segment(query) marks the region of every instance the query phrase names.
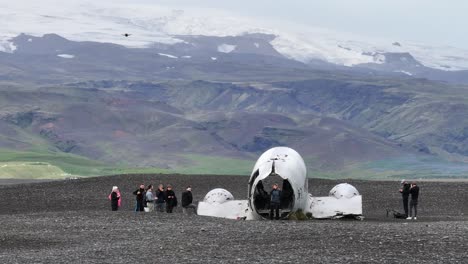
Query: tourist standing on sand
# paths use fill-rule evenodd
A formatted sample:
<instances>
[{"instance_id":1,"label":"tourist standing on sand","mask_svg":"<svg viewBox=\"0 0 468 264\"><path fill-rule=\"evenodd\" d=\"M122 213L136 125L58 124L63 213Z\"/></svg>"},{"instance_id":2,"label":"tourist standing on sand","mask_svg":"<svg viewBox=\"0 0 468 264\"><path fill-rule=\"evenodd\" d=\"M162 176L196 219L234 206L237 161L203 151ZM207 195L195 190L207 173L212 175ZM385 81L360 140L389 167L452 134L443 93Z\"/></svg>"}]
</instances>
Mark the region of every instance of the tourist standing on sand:
<instances>
[{"instance_id":1,"label":"tourist standing on sand","mask_svg":"<svg viewBox=\"0 0 468 264\"><path fill-rule=\"evenodd\" d=\"M113 186L111 194L109 194L109 197L108 197L111 202L111 205L112 211L117 211L120 206L121 206L121 197L120 192L117 186Z\"/></svg>"},{"instance_id":2,"label":"tourist standing on sand","mask_svg":"<svg viewBox=\"0 0 468 264\"><path fill-rule=\"evenodd\" d=\"M154 203L155 201L153 191L153 187L151 184L147 187L146 194L146 202L147 212L151 212L154 211Z\"/></svg>"},{"instance_id":3,"label":"tourist standing on sand","mask_svg":"<svg viewBox=\"0 0 468 264\"><path fill-rule=\"evenodd\" d=\"M270 194L270 219L273 220L273 213L275 210L275 219L278 220L279 220L279 212L281 201L281 192L278 188L278 184L275 183L272 187L272 190Z\"/></svg>"},{"instance_id":4,"label":"tourist standing on sand","mask_svg":"<svg viewBox=\"0 0 468 264\"><path fill-rule=\"evenodd\" d=\"M133 192L134 195L136 195L136 203L135 212L142 211L144 211L143 199L145 194L145 185L141 183L140 188Z\"/></svg>"},{"instance_id":5,"label":"tourist standing on sand","mask_svg":"<svg viewBox=\"0 0 468 264\"><path fill-rule=\"evenodd\" d=\"M401 182L402 186L399 191L402 194L403 206L406 218L407 216L408 218L408 202L410 191L410 185L406 180L402 180Z\"/></svg>"},{"instance_id":6,"label":"tourist standing on sand","mask_svg":"<svg viewBox=\"0 0 468 264\"><path fill-rule=\"evenodd\" d=\"M177 199L171 185L167 185L167 189L165 193L166 207L166 211L167 213L171 213L173 212L173 208L177 206Z\"/></svg>"},{"instance_id":7,"label":"tourist standing on sand","mask_svg":"<svg viewBox=\"0 0 468 264\"><path fill-rule=\"evenodd\" d=\"M163 184L159 184L158 188L156 191L156 198L155 196L156 202L156 211L160 212L164 212L165 202L165 192Z\"/></svg>"},{"instance_id":8,"label":"tourist standing on sand","mask_svg":"<svg viewBox=\"0 0 468 264\"><path fill-rule=\"evenodd\" d=\"M412 182L410 188L410 192L411 196L410 205L409 217L406 219L412 219L416 220L417 218L417 208L419 193L419 188L416 183L417 182ZM414 207L414 216L412 213Z\"/></svg>"},{"instance_id":9,"label":"tourist standing on sand","mask_svg":"<svg viewBox=\"0 0 468 264\"><path fill-rule=\"evenodd\" d=\"M195 214L197 213L197 207L196 205L191 202L193 202L193 198L191 190L191 186L188 186L184 192L182 194L182 205L183 213L187 213L187 209L193 209Z\"/></svg>"}]
</instances>

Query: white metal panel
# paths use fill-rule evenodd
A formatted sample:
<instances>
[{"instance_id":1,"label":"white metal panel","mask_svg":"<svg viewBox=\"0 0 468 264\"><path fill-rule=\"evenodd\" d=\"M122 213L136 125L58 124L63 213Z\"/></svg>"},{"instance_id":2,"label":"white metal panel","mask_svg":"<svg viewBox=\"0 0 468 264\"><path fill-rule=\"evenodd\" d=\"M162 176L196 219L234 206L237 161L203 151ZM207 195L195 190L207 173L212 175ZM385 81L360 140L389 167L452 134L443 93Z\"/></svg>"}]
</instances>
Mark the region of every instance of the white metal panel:
<instances>
[{"instance_id":1,"label":"white metal panel","mask_svg":"<svg viewBox=\"0 0 468 264\"><path fill-rule=\"evenodd\" d=\"M309 196L309 205L306 212L312 212L312 217L317 218L332 218L336 216L354 215L358 216L362 215L362 195L358 195L351 198L338 199L333 196L325 197L315 197Z\"/></svg>"},{"instance_id":2,"label":"white metal panel","mask_svg":"<svg viewBox=\"0 0 468 264\"><path fill-rule=\"evenodd\" d=\"M247 206L248 200L235 200L233 201L229 201L222 203L215 203L199 202L197 209L197 214L199 215L216 217L232 219L244 219L248 217L248 213Z\"/></svg>"}]
</instances>

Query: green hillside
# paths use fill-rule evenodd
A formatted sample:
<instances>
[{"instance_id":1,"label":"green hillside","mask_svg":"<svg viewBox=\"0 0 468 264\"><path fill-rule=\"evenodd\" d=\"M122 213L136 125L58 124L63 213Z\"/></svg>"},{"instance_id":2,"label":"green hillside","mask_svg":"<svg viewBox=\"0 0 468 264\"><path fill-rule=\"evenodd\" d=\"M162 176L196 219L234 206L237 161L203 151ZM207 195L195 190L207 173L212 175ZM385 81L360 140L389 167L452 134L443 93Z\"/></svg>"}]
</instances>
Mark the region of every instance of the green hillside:
<instances>
[{"instance_id":1,"label":"green hillside","mask_svg":"<svg viewBox=\"0 0 468 264\"><path fill-rule=\"evenodd\" d=\"M216 61L195 57L190 60L154 59L150 50L141 51L103 44L96 46L91 43L67 43L88 46L75 60L59 60L54 49L49 55L25 54L8 54L0 68L0 177L37 178L54 178L134 173L236 174L249 175L256 160L267 149L277 146L288 146L299 152L305 159L309 177L377 179L410 178L448 178L468 177L468 87L419 78L401 77L336 69L320 70L280 57L230 55ZM87 53L94 49L93 57Z\"/></svg>"}]
</instances>

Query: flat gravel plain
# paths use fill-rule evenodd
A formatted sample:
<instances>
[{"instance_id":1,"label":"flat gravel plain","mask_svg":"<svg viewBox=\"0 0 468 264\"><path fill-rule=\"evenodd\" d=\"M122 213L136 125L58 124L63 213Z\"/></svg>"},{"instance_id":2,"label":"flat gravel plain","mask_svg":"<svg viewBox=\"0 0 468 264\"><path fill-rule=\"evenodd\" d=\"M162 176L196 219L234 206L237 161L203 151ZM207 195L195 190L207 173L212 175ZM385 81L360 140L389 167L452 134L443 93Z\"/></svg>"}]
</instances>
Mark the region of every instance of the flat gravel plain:
<instances>
[{"instance_id":1,"label":"flat gravel plain","mask_svg":"<svg viewBox=\"0 0 468 264\"><path fill-rule=\"evenodd\" d=\"M186 185L192 185L195 200L201 200L208 191L214 188L221 187L230 190L236 199L246 199L248 177L243 176L165 175L120 175L73 180L14 184L0 185L0 263L468 263L468 182L420 182L419 216L417 221L396 219L386 216L386 208L401 210L401 197L398 191L400 181L386 181L328 180L310 179L308 191L318 196L325 196L336 183L347 182L354 185L363 196L364 220L252 221L230 220L183 214L178 207L173 214L159 213L133 213L134 197L131 193L141 184L174 184L178 198ZM113 185L119 186L122 192L123 204L120 211L112 212L107 197Z\"/></svg>"}]
</instances>

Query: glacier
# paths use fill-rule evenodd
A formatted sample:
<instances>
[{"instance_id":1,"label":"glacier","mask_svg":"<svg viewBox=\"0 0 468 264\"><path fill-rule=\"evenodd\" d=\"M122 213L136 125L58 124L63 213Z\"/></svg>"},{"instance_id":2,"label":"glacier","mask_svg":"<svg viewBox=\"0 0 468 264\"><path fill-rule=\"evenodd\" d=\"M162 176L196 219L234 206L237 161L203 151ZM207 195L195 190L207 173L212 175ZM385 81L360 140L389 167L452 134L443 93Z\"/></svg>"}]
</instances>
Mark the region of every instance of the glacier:
<instances>
[{"instance_id":1,"label":"glacier","mask_svg":"<svg viewBox=\"0 0 468 264\"><path fill-rule=\"evenodd\" d=\"M276 24L245 17L235 16L220 10L191 8L183 10L176 10L167 6L104 0L97 1L85 0L74 0L64 1L52 0L34 1L20 0L12 1L0 0L0 26L3 30L0 34L0 52L14 53L16 48L10 40L22 33L37 36L53 33L74 41L89 41L113 43L132 48L146 48L155 43L173 44L183 42L177 35L234 36L252 33L272 34L276 36L271 42L274 48L286 57L306 63L315 60L321 60L340 65L352 66L364 63L385 64L385 52L408 52L417 60L427 67L448 71L468 70L468 50L447 46L433 46L400 40L375 39L321 28L314 28L298 25L283 27ZM218 51L228 53L235 49L232 44L218 47ZM122 33L131 33L131 37L123 37Z\"/></svg>"}]
</instances>

